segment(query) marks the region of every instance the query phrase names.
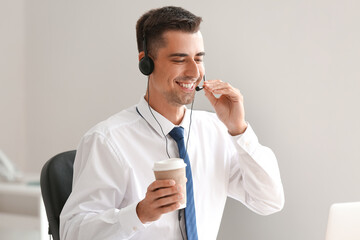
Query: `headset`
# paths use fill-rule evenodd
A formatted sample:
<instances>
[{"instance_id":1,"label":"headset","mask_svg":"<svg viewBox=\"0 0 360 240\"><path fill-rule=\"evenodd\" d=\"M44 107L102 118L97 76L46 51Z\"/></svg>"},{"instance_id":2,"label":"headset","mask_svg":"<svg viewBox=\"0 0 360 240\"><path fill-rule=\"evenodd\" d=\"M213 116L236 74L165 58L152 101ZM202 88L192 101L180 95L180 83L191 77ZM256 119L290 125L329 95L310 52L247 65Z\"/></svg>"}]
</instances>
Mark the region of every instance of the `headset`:
<instances>
[{"instance_id":1,"label":"headset","mask_svg":"<svg viewBox=\"0 0 360 240\"><path fill-rule=\"evenodd\" d=\"M148 56L147 45L146 37L144 35L143 40L143 50L145 55L139 62L139 68L142 73L147 76L148 76L153 72L154 68L154 63L152 59Z\"/></svg>"},{"instance_id":2,"label":"headset","mask_svg":"<svg viewBox=\"0 0 360 240\"><path fill-rule=\"evenodd\" d=\"M145 35L143 37L143 49L145 56L139 60L139 69L141 73L147 76L148 76L153 72L154 68L154 63L152 59L148 56L147 43ZM151 114L159 126L163 135L165 139L166 145L166 152L169 158L170 158L170 156L168 150L168 145L167 138L164 133L161 125L156 118L151 109L150 105L149 78L148 79L148 84L147 88L148 94L148 107ZM195 98L195 95L191 105L190 120L188 134L186 142L186 148L185 146L186 152L188 149L188 143L190 134L192 119L193 106ZM181 219L183 214L184 216L184 209L183 209L178 212L178 214L179 226L182 237L182 239L184 239L183 228L182 230L181 223ZM195 89L196 91L200 91L204 88L198 86ZM140 113L136 107L137 113L141 116L147 123L147 121ZM204 75L202 80L206 81L205 75Z\"/></svg>"},{"instance_id":3,"label":"headset","mask_svg":"<svg viewBox=\"0 0 360 240\"><path fill-rule=\"evenodd\" d=\"M147 47L147 43L145 35L143 38L143 49L145 56L139 60L139 68L141 72L142 73L147 76L148 76L153 72L154 68L154 64L153 60L149 57ZM195 89L196 91L200 91L204 88L202 87L197 86ZM205 75L204 74L203 79L205 82L206 80Z\"/></svg>"}]
</instances>

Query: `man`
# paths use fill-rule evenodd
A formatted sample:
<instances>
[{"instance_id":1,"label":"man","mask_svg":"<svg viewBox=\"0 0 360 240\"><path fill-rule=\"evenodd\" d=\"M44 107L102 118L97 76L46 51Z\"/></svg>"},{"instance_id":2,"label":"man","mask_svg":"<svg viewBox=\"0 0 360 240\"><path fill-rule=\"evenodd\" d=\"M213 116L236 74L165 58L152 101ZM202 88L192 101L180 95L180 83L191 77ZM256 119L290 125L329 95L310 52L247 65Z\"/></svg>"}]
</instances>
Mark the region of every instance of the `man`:
<instances>
[{"instance_id":1,"label":"man","mask_svg":"<svg viewBox=\"0 0 360 240\"><path fill-rule=\"evenodd\" d=\"M216 239L227 196L237 199L253 211L263 215L271 214L282 209L284 202L284 195L276 158L270 149L260 145L250 125L246 122L242 94L229 84L220 80L207 80L203 84L205 94L214 108L216 114L200 111L191 111L184 106L193 102L196 88L200 83L205 73L203 59L205 54L202 35L199 29L201 18L181 8L175 7L165 7L147 12L137 22L137 37L140 61L152 61L140 64L141 71L149 76L147 92L137 105L121 112L94 127L83 137L78 148L74 166L73 190L61 214L61 239L199 239L203 240ZM171 180L155 180L152 168L155 162L171 157L179 157L180 146L172 133L174 129L183 131L186 144L187 155L183 158L189 161L187 168L193 174L187 175L188 181L187 188L192 189L192 193L187 195L188 205L185 212L178 210L182 198L181 187ZM217 99L214 94L221 95Z\"/></svg>"}]
</instances>

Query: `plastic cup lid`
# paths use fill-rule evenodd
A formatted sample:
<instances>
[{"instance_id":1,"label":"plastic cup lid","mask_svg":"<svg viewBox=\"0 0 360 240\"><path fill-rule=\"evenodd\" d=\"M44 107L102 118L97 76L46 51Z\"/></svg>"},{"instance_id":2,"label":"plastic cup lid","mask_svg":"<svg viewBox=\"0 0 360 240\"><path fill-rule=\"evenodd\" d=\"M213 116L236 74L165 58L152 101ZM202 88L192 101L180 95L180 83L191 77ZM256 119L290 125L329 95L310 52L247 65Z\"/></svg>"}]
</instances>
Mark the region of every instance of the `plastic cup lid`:
<instances>
[{"instance_id":1,"label":"plastic cup lid","mask_svg":"<svg viewBox=\"0 0 360 240\"><path fill-rule=\"evenodd\" d=\"M183 159L179 158L171 158L169 159L168 159L160 161L154 163L153 171L162 171L173 170L186 167L187 165L188 164L184 163Z\"/></svg>"}]
</instances>

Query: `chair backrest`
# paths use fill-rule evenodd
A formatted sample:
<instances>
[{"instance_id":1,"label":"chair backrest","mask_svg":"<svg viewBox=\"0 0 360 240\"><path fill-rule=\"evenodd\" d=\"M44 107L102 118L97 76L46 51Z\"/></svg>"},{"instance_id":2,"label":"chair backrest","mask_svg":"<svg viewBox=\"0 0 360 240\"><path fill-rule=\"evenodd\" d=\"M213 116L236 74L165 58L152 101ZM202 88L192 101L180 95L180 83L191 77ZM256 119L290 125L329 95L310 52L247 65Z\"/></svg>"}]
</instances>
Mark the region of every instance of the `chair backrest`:
<instances>
[{"instance_id":1,"label":"chair backrest","mask_svg":"<svg viewBox=\"0 0 360 240\"><path fill-rule=\"evenodd\" d=\"M42 195L44 203L49 224L49 234L52 235L54 240L59 240L59 217L63 207L70 194L72 189L73 169L73 165L75 157L76 150L72 150L58 154L46 162L42 169L40 179L40 183Z\"/></svg>"}]
</instances>

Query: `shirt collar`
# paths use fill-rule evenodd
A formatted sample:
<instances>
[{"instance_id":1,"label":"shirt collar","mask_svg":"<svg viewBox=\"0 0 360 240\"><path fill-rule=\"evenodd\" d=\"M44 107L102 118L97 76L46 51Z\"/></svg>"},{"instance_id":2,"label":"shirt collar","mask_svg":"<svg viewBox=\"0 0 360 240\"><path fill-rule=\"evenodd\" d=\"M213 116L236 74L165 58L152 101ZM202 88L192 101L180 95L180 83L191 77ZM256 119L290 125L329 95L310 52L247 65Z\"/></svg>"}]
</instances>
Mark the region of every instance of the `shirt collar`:
<instances>
[{"instance_id":1,"label":"shirt collar","mask_svg":"<svg viewBox=\"0 0 360 240\"><path fill-rule=\"evenodd\" d=\"M170 121L159 113L150 107L153 114L154 114L155 118L154 118L149 109L149 106L147 102L144 97L141 97L139 102L137 105L137 109L142 118L162 137L164 132L165 136L176 126ZM190 119L190 111L189 112L185 105L185 114L183 119L179 126L183 127L185 131L184 131L186 136L189 127ZM155 119L156 118L159 123L158 125ZM161 129L162 128L163 132L163 134L161 130ZM160 128L159 124L161 125L161 128Z\"/></svg>"}]
</instances>

